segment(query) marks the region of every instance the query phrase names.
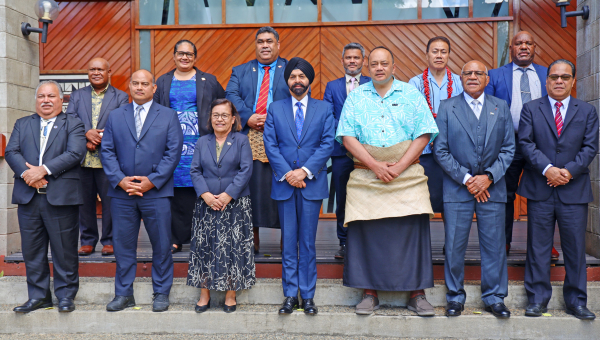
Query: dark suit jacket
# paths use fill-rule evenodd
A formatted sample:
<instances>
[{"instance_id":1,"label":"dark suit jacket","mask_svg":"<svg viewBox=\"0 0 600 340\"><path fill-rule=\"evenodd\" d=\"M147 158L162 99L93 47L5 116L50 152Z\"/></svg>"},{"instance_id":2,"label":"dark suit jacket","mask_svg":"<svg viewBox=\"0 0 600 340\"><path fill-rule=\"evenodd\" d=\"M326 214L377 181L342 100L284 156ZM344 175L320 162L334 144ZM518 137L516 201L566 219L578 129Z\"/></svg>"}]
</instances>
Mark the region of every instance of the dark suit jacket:
<instances>
[{"instance_id":1,"label":"dark suit jacket","mask_svg":"<svg viewBox=\"0 0 600 340\"><path fill-rule=\"evenodd\" d=\"M66 113L74 116L80 119L84 124L86 132L92 128L92 96L91 92L94 89L90 86L85 87L75 91L71 94ZM96 129L103 129L108 118L108 113L115 109L128 104L129 98L125 92L117 89L111 85L109 85L103 99L100 113Z\"/></svg>"},{"instance_id":2,"label":"dark suit jacket","mask_svg":"<svg viewBox=\"0 0 600 340\"><path fill-rule=\"evenodd\" d=\"M149 110L141 131L139 141L136 135L133 104L131 103L111 112L106 125L100 152L102 164L110 184L108 194L109 196L123 199L131 199L135 196L130 196L118 185L125 176L146 176L156 186L144 194L143 198L157 198L173 196L173 173L181 157L183 142L183 135L177 114L174 110L153 102Z\"/></svg>"},{"instance_id":3,"label":"dark suit jacket","mask_svg":"<svg viewBox=\"0 0 600 340\"><path fill-rule=\"evenodd\" d=\"M42 164L53 174L45 177L48 181L47 190L47 200L52 205L76 205L83 204L82 191L80 180L80 164L86 152L86 139L84 133L84 125L79 119L61 112L56 118L48 138ZM5 159L14 172L14 186L12 198L12 204L28 204L37 190L32 187L28 186L20 176L25 171L29 169L25 163L38 166L39 162L40 146L40 117L37 113L17 120L5 151Z\"/></svg>"},{"instance_id":4,"label":"dark suit jacket","mask_svg":"<svg viewBox=\"0 0 600 340\"><path fill-rule=\"evenodd\" d=\"M483 108L480 115L487 115L485 142L482 159L478 161L478 156L475 149L476 145L471 125L468 120L467 115L475 115L462 94L454 97L441 101L436 122L438 126L439 132L434 144L434 157L444 170L443 187L443 202L463 202L474 200L474 197L463 183L464 178L467 173L474 175L483 175L486 171L492 174L494 181L488 189L490 196L489 200L493 202L507 202L507 197L505 179L504 175L511 163L515 152L515 140L513 124L509 108L505 101L489 95L485 95ZM480 164L484 171L480 172Z\"/></svg>"},{"instance_id":5,"label":"dark suit jacket","mask_svg":"<svg viewBox=\"0 0 600 340\"><path fill-rule=\"evenodd\" d=\"M210 107L213 101L217 99L225 98L225 91L214 75L206 73L195 67L196 73L196 92L198 116L198 130L201 136L208 134L208 125L210 114ZM171 85L175 70L174 69L157 78L157 89L154 95L154 100L156 103L166 107L170 107L170 93Z\"/></svg>"},{"instance_id":6,"label":"dark suit jacket","mask_svg":"<svg viewBox=\"0 0 600 340\"><path fill-rule=\"evenodd\" d=\"M295 188L286 181L279 181L288 171L305 167L314 175L313 179L305 178L306 188L301 190L304 198L310 200L324 199L328 197L327 168L326 164L332 153L335 136L333 110L331 104L322 101L309 98L300 140L297 137L291 97L272 103L269 107L263 136L266 153L273 171L271 198L278 200L285 200L290 198Z\"/></svg>"},{"instance_id":7,"label":"dark suit jacket","mask_svg":"<svg viewBox=\"0 0 600 340\"><path fill-rule=\"evenodd\" d=\"M254 113L254 106L257 94L258 78L258 61L255 59L244 64L233 67L230 79L226 89L226 98L234 104L241 117L242 131L245 135L248 133L249 128L246 124L248 120ZM272 86L273 90L273 102L287 98L291 96L286 82L283 76L283 72L287 64L287 60L280 57L277 61L274 78Z\"/></svg>"},{"instance_id":8,"label":"dark suit jacket","mask_svg":"<svg viewBox=\"0 0 600 340\"><path fill-rule=\"evenodd\" d=\"M490 78L489 84L485 87L485 93L496 97L505 100L510 108L512 101L513 64L512 62L497 69L489 70L488 74ZM546 84L547 68L533 63L533 66L540 80L542 97L547 96L547 91L545 85Z\"/></svg>"},{"instance_id":9,"label":"dark suit jacket","mask_svg":"<svg viewBox=\"0 0 600 340\"><path fill-rule=\"evenodd\" d=\"M245 196L250 195L250 190L248 185L252 174L252 166L253 160L251 148L247 136L238 132L230 132L226 139L218 161L216 155L216 139L214 134L210 134L202 137L197 141L191 166L190 174L198 197L206 192L217 195L225 192L234 199Z\"/></svg>"},{"instance_id":10,"label":"dark suit jacket","mask_svg":"<svg viewBox=\"0 0 600 340\"><path fill-rule=\"evenodd\" d=\"M335 121L334 128L336 131L344 104L347 97L346 88L346 78L344 77L328 82L324 94L323 101L332 104ZM345 156L347 152L346 148L342 145L338 143L334 143L334 150L331 156ZM369 82L372 78L362 75L361 76L359 85Z\"/></svg>"},{"instance_id":11,"label":"dark suit jacket","mask_svg":"<svg viewBox=\"0 0 600 340\"><path fill-rule=\"evenodd\" d=\"M585 204L593 201L593 197L588 167L598 152L599 132L598 116L595 107L575 98L571 97L560 138L558 136L553 112L547 95L524 105L519 126L519 141L523 155L527 161L517 193L522 196L532 200L541 201L548 199L555 189L561 201L566 204ZM553 188L547 185L547 178L541 174L546 167L550 163L559 168L566 168L573 177L566 185Z\"/></svg>"}]
</instances>

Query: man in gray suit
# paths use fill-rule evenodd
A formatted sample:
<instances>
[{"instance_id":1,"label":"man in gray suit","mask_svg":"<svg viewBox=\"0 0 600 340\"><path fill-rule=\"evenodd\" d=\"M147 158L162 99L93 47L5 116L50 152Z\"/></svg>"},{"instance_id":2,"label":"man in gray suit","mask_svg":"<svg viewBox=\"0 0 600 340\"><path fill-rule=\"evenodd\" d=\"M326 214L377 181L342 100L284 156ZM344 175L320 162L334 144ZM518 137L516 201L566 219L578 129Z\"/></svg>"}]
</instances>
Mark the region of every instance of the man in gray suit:
<instances>
[{"instance_id":1,"label":"man in gray suit","mask_svg":"<svg viewBox=\"0 0 600 340\"><path fill-rule=\"evenodd\" d=\"M102 58L93 58L88 65L88 77L90 81L90 85L75 91L71 95L66 113L71 114L78 118L84 123L85 131L87 152L82 163L81 180L83 187L84 201L79 210L79 222L81 246L79 250L79 255L89 255L93 253L99 240L103 244L102 255L113 255L112 224L110 209L110 198L107 194L109 185L100 160L99 151L105 124L111 111L129 103L129 98L126 93L113 87L110 83L111 71L108 61ZM96 214L96 198L99 194L102 204L102 235L100 239L98 229Z\"/></svg>"},{"instance_id":2,"label":"man in gray suit","mask_svg":"<svg viewBox=\"0 0 600 340\"><path fill-rule=\"evenodd\" d=\"M52 298L50 290L50 270L47 256L49 242L52 250L55 295L59 301L58 312L71 312L76 308L73 302L79 286L77 246L78 236L78 205L82 204L82 190L80 180L80 164L85 152L84 126L81 121L62 112L63 95L58 83L51 81L43 81L36 90L36 113L17 120L6 148L5 159L15 174L12 204L18 204L18 218L21 235L22 249L27 272L27 281L29 300L24 304L15 308L14 312L25 313L38 309L52 307Z\"/></svg>"},{"instance_id":3,"label":"man in gray suit","mask_svg":"<svg viewBox=\"0 0 600 340\"><path fill-rule=\"evenodd\" d=\"M505 179L505 173L513 158L515 150L514 130L509 109L505 101L483 93L489 81L485 65L477 61L470 61L463 68L461 78L464 90L464 94L442 101L436 121L440 132L434 145L435 158L444 170L443 187L444 210L446 215L445 244L446 251L445 272L447 291L446 316L458 316L464 308L466 293L464 289L464 259L474 212L477 217L481 256L481 283L482 297L486 310L499 318L510 318L510 312L503 302L508 292L508 281L504 229L505 205L507 198Z\"/></svg>"}]
</instances>

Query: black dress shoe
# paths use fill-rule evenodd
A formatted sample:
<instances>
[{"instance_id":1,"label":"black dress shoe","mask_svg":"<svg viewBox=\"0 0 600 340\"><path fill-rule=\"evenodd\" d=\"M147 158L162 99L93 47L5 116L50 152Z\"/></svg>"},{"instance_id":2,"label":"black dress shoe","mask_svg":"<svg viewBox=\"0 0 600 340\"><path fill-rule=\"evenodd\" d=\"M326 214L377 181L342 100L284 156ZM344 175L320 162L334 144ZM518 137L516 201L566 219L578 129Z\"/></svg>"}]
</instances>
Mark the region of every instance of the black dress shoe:
<instances>
[{"instance_id":1,"label":"black dress shoe","mask_svg":"<svg viewBox=\"0 0 600 340\"><path fill-rule=\"evenodd\" d=\"M155 312L163 312L168 310L170 304L168 295L160 293L154 293L153 296L153 302L152 311Z\"/></svg>"},{"instance_id":2,"label":"black dress shoe","mask_svg":"<svg viewBox=\"0 0 600 340\"><path fill-rule=\"evenodd\" d=\"M123 310L126 308L135 306L135 300L133 295L129 296L115 296L115 297L109 304L108 303L106 308L108 312L119 311Z\"/></svg>"},{"instance_id":3,"label":"black dress shoe","mask_svg":"<svg viewBox=\"0 0 600 340\"><path fill-rule=\"evenodd\" d=\"M279 314L292 314L294 309L298 309L299 301L297 297L286 297L281 308L279 310Z\"/></svg>"},{"instance_id":4,"label":"black dress shoe","mask_svg":"<svg viewBox=\"0 0 600 340\"><path fill-rule=\"evenodd\" d=\"M343 260L345 256L346 251L346 247L345 245L341 245L339 250L335 253L334 257L335 259L339 259Z\"/></svg>"},{"instance_id":5,"label":"black dress shoe","mask_svg":"<svg viewBox=\"0 0 600 340\"><path fill-rule=\"evenodd\" d=\"M537 303L529 303L527 307L525 313L526 316L534 317L538 317L542 316L542 314L547 312L547 306L543 304Z\"/></svg>"},{"instance_id":6,"label":"black dress shoe","mask_svg":"<svg viewBox=\"0 0 600 340\"><path fill-rule=\"evenodd\" d=\"M174 254L178 252L181 252L182 250L182 244L175 244L175 247L173 244L171 247L171 253Z\"/></svg>"},{"instance_id":7,"label":"black dress shoe","mask_svg":"<svg viewBox=\"0 0 600 340\"><path fill-rule=\"evenodd\" d=\"M45 298L46 299L30 299L22 305L14 308L13 311L17 313L28 313L34 311L38 309L48 308L53 306L52 301L53 300L49 299Z\"/></svg>"},{"instance_id":8,"label":"black dress shoe","mask_svg":"<svg viewBox=\"0 0 600 340\"><path fill-rule=\"evenodd\" d=\"M464 310L464 305L458 302L454 301L451 301L447 303L446 310L446 316L451 317L460 316L462 311Z\"/></svg>"},{"instance_id":9,"label":"black dress shoe","mask_svg":"<svg viewBox=\"0 0 600 340\"><path fill-rule=\"evenodd\" d=\"M74 300L70 298L61 298L60 300L59 298L58 311L61 312L71 312L75 310L75 307Z\"/></svg>"},{"instance_id":10,"label":"black dress shoe","mask_svg":"<svg viewBox=\"0 0 600 340\"><path fill-rule=\"evenodd\" d=\"M207 304L205 305L200 305L196 304L195 307L195 312L198 313L202 313L206 311L210 308L210 304L211 300L209 297L209 300Z\"/></svg>"},{"instance_id":11,"label":"black dress shoe","mask_svg":"<svg viewBox=\"0 0 600 340\"><path fill-rule=\"evenodd\" d=\"M511 314L509 310L504 304L505 303L495 303L495 304L488 306L485 307L485 310L492 313L495 317L500 318L509 318Z\"/></svg>"},{"instance_id":12,"label":"black dress shoe","mask_svg":"<svg viewBox=\"0 0 600 340\"><path fill-rule=\"evenodd\" d=\"M566 313L574 316L579 319L584 320L593 320L597 317L596 316L593 312L589 311L586 306L576 306L578 307L568 308L566 309Z\"/></svg>"},{"instance_id":13,"label":"black dress shoe","mask_svg":"<svg viewBox=\"0 0 600 340\"><path fill-rule=\"evenodd\" d=\"M231 313L236 311L237 301L237 299L235 299L236 303L236 305L229 306L229 305L224 304L223 309L223 311L227 313Z\"/></svg>"},{"instance_id":14,"label":"black dress shoe","mask_svg":"<svg viewBox=\"0 0 600 340\"><path fill-rule=\"evenodd\" d=\"M303 308L305 314L310 315L316 315L318 312L318 310L315 304L313 299L312 298L310 299L303 299L302 304L302 310Z\"/></svg>"}]
</instances>

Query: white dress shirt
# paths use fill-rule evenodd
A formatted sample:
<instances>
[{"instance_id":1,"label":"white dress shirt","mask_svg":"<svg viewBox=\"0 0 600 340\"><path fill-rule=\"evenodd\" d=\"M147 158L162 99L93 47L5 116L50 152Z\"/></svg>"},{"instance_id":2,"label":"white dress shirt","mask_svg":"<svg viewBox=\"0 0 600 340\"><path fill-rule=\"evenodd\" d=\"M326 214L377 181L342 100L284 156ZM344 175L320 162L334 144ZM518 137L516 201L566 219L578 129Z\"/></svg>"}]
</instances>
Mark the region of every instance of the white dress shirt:
<instances>
[{"instance_id":1,"label":"white dress shirt","mask_svg":"<svg viewBox=\"0 0 600 340\"><path fill-rule=\"evenodd\" d=\"M347 95L351 92L350 89L351 83L351 79L353 78L357 80L354 83L354 89L358 88L359 87L361 74L359 72L359 74L355 76L351 76L347 74L345 74L346 85L346 89Z\"/></svg>"},{"instance_id":2,"label":"white dress shirt","mask_svg":"<svg viewBox=\"0 0 600 340\"><path fill-rule=\"evenodd\" d=\"M305 119L308 101L308 95L306 95L299 101L295 98L293 96L291 97L292 101L293 115L294 113L294 120L295 120L298 109L296 103L300 102L302 107L302 111ZM313 175L311 171L307 168L303 166L301 169L302 169L306 172L309 179L313 179ZM290 170L279 180L280 182L285 180L288 173L289 173L294 170ZM306 128L306 125L303 125L303 129Z\"/></svg>"},{"instance_id":3,"label":"white dress shirt","mask_svg":"<svg viewBox=\"0 0 600 340\"><path fill-rule=\"evenodd\" d=\"M519 124L521 111L523 106L521 95L521 90L520 83L523 72L519 68L521 67L513 63L512 99L510 109L512 119L515 132L517 132ZM531 99L533 100L541 98L542 92L540 81L536 71L532 64L525 68L529 69L526 73L529 79L529 83Z\"/></svg>"},{"instance_id":4,"label":"white dress shirt","mask_svg":"<svg viewBox=\"0 0 600 340\"><path fill-rule=\"evenodd\" d=\"M148 113L151 105L152 105L153 101L154 100L150 100L150 101L145 103L141 105L143 108L140 113L140 117L142 126L143 126ZM134 115L139 105L133 101Z\"/></svg>"},{"instance_id":5,"label":"white dress shirt","mask_svg":"<svg viewBox=\"0 0 600 340\"><path fill-rule=\"evenodd\" d=\"M483 93L477 98L476 99L479 103L477 104L478 108L476 108L473 102L476 98L473 98L465 92L463 92L466 101L475 114L478 120L479 120L481 113L483 109L485 94ZM472 175L468 173L464 176L463 180L463 184L466 185L466 183L472 176Z\"/></svg>"},{"instance_id":6,"label":"white dress shirt","mask_svg":"<svg viewBox=\"0 0 600 340\"><path fill-rule=\"evenodd\" d=\"M565 99L561 101L562 105L560 109L560 112L563 123L564 124L566 117L567 110L570 102L570 96ZM556 115L556 107L555 105L558 101L554 99L549 96L548 97L550 103L552 111L554 118ZM552 162L545 167L545 168L541 174L545 176L546 171L551 167L553 166Z\"/></svg>"}]
</instances>

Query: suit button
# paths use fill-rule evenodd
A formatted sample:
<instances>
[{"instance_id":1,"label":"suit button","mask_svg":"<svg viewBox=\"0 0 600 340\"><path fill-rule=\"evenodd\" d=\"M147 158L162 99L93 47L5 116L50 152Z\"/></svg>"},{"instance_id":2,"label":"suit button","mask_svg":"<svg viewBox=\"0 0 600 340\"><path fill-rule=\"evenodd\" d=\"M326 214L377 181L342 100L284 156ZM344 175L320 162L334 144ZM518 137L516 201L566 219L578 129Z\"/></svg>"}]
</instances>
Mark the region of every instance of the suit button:
<instances>
[{"instance_id":1,"label":"suit button","mask_svg":"<svg viewBox=\"0 0 600 340\"><path fill-rule=\"evenodd\" d=\"M221 179L221 177L218 177L219 182Z\"/></svg>"},{"instance_id":2,"label":"suit button","mask_svg":"<svg viewBox=\"0 0 600 340\"><path fill-rule=\"evenodd\" d=\"M298 150L299 149L302 147L298 146Z\"/></svg>"},{"instance_id":3,"label":"suit button","mask_svg":"<svg viewBox=\"0 0 600 340\"><path fill-rule=\"evenodd\" d=\"M296 161L293 161L293 164L296 164Z\"/></svg>"},{"instance_id":4,"label":"suit button","mask_svg":"<svg viewBox=\"0 0 600 340\"><path fill-rule=\"evenodd\" d=\"M136 148L139 149L139 145L136 145Z\"/></svg>"},{"instance_id":5,"label":"suit button","mask_svg":"<svg viewBox=\"0 0 600 340\"><path fill-rule=\"evenodd\" d=\"M218 167L219 168L223 167L219 164Z\"/></svg>"},{"instance_id":6,"label":"suit button","mask_svg":"<svg viewBox=\"0 0 600 340\"><path fill-rule=\"evenodd\" d=\"M558 148L557 153L560 153L560 149L559 150Z\"/></svg>"},{"instance_id":7,"label":"suit button","mask_svg":"<svg viewBox=\"0 0 600 340\"><path fill-rule=\"evenodd\" d=\"M478 166L477 162L476 164L475 162L474 166Z\"/></svg>"}]
</instances>

